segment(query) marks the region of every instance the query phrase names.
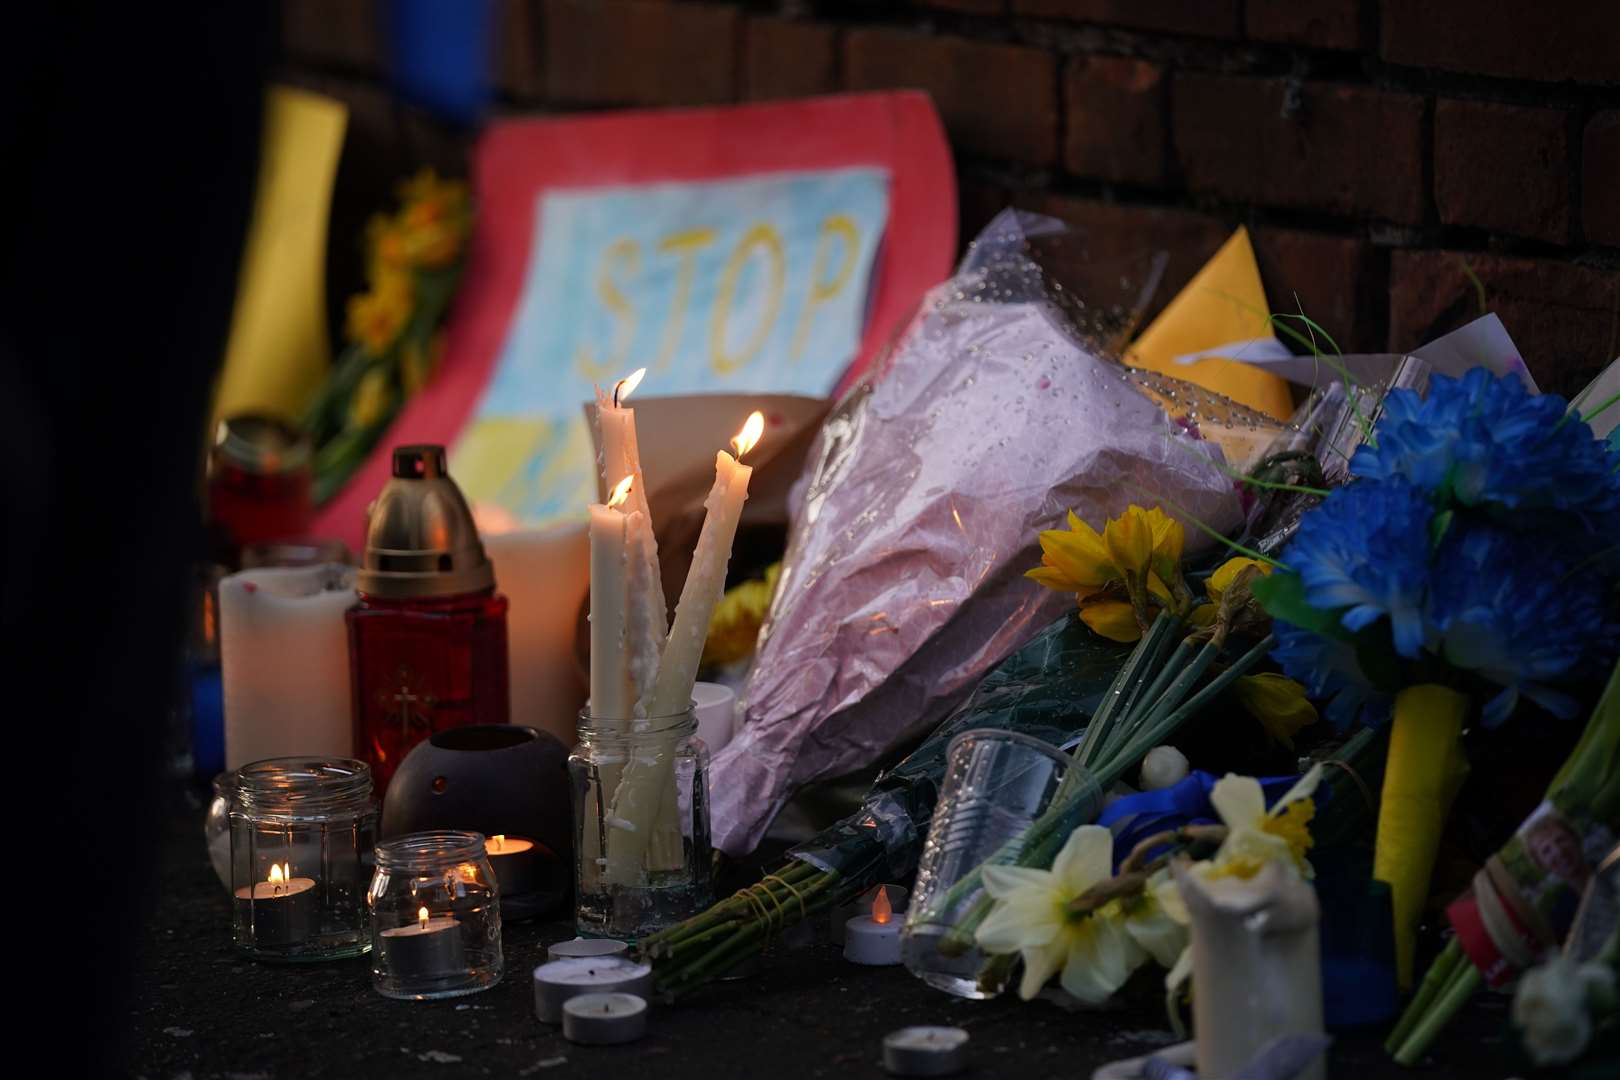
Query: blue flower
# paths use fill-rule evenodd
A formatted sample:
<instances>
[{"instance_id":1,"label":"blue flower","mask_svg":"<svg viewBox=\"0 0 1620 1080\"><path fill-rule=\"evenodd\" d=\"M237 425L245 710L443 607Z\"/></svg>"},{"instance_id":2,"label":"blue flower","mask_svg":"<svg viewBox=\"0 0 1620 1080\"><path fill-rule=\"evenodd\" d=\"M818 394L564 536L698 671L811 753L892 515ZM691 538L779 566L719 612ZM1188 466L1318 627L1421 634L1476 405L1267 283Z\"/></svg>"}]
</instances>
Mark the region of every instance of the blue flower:
<instances>
[{"instance_id":1,"label":"blue flower","mask_svg":"<svg viewBox=\"0 0 1620 1080\"><path fill-rule=\"evenodd\" d=\"M1365 676L1358 663L1353 646L1343 640L1322 636L1279 620L1273 623L1273 633L1278 642L1270 654L1286 675L1300 682L1312 700L1322 703L1324 717L1341 733L1359 721L1370 726L1381 726L1389 717L1392 698L1376 689Z\"/></svg>"},{"instance_id":2,"label":"blue flower","mask_svg":"<svg viewBox=\"0 0 1620 1080\"><path fill-rule=\"evenodd\" d=\"M1454 528L1437 550L1426 614L1433 635L1432 648L1453 667L1474 672L1504 690L1485 706L1484 723L1492 727L1511 713L1521 693L1566 720L1576 714L1577 702L1547 684L1608 669L1620 647L1620 630L1608 607L1608 590L1576 577L1567 561L1549 552L1545 539L1517 534L1489 525L1470 524Z\"/></svg>"},{"instance_id":3,"label":"blue flower","mask_svg":"<svg viewBox=\"0 0 1620 1080\"><path fill-rule=\"evenodd\" d=\"M1300 576L1308 603L1326 612L1344 608L1339 622L1348 630L1356 632L1388 616L1397 653L1409 658L1417 656L1425 639L1422 611L1429 575L1429 528L1433 513L1427 493L1402 479L1379 482L1358 481L1336 490L1319 506L1303 516L1295 538L1283 554L1283 562Z\"/></svg>"},{"instance_id":4,"label":"blue flower","mask_svg":"<svg viewBox=\"0 0 1620 1080\"><path fill-rule=\"evenodd\" d=\"M1517 375L1494 376L1484 368L1471 369L1461 380L1438 374L1431 379L1426 399L1407 389L1390 392L1374 432L1375 443L1357 448L1350 469L1358 477L1374 480L1402 479L1435 495L1438 502L1501 513L1547 509L1572 514L1586 531L1610 532L1620 520L1620 455L1595 438L1588 424L1566 414L1567 403L1561 396L1532 394ZM1525 526L1542 527L1549 523L1539 517Z\"/></svg>"}]
</instances>

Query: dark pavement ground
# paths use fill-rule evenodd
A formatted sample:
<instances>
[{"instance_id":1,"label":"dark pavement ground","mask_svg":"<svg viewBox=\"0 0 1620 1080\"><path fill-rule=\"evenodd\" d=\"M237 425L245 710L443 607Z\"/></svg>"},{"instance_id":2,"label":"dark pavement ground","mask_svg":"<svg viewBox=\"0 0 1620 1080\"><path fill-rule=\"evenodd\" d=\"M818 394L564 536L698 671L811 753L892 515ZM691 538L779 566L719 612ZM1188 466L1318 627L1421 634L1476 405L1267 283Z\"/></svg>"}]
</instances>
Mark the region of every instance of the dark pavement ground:
<instances>
[{"instance_id":1,"label":"dark pavement ground","mask_svg":"<svg viewBox=\"0 0 1620 1080\"><path fill-rule=\"evenodd\" d=\"M229 938L229 904L208 863L201 834L202 808L185 807L168 815L158 915L144 930L144 966L127 1033L130 1073L143 1077L242 1080L305 1077L537 1077L543 1080L634 1078L879 1078L882 1036L913 1023L963 1026L972 1033L971 1068L962 1078L1087 1078L1098 1064L1144 1053L1171 1040L1161 1009L1148 1005L1072 1013L1044 1001L965 1002L930 989L899 968L870 969L848 964L827 936L798 948L774 947L756 975L718 985L670 1007L656 1006L647 1038L621 1047L577 1047L532 1016L531 972L551 942L574 935L567 923L508 923L503 930L507 973L500 984L480 994L436 1003L386 1000L371 989L368 958L291 968L257 963L235 955ZM1379 1032L1341 1035L1331 1051L1330 1077L1504 1077L1514 1075L1514 1056L1499 1034L1506 1017L1505 999L1490 997L1465 1014L1424 1069L1400 1070L1382 1055Z\"/></svg>"}]
</instances>

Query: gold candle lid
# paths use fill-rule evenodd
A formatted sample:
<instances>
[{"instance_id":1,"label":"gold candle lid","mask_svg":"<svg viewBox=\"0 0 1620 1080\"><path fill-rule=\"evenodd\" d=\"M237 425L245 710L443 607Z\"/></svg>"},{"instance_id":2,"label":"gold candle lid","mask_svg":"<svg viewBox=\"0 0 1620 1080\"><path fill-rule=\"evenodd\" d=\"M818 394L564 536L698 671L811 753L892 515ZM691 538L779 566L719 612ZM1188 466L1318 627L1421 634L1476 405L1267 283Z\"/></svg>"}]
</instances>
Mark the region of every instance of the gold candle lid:
<instances>
[{"instance_id":1,"label":"gold candle lid","mask_svg":"<svg viewBox=\"0 0 1620 1080\"><path fill-rule=\"evenodd\" d=\"M388 600L469 594L494 586L494 567L487 557L465 498L445 469L445 449L437 444L400 446L393 451L392 476L370 508L365 551L356 584L359 593Z\"/></svg>"}]
</instances>

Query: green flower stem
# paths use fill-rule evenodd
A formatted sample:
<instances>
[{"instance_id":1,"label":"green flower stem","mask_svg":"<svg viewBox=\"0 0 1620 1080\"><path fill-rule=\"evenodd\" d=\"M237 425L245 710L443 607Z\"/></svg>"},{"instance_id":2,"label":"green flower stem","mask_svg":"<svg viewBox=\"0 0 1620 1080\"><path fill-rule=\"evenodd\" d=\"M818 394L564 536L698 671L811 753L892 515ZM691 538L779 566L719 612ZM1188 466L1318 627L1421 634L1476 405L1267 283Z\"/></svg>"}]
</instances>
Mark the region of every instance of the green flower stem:
<instances>
[{"instance_id":1,"label":"green flower stem","mask_svg":"<svg viewBox=\"0 0 1620 1080\"><path fill-rule=\"evenodd\" d=\"M1123 665L1088 724L1083 740L1075 755L1075 760L1084 765L1090 762L1123 702L1126 690L1137 677L1145 658L1177 621L1167 611L1161 613Z\"/></svg>"},{"instance_id":2,"label":"green flower stem","mask_svg":"<svg viewBox=\"0 0 1620 1080\"><path fill-rule=\"evenodd\" d=\"M1451 978L1463 956L1461 948L1454 941L1449 943L1430 967L1418 989L1384 1044L1386 1052L1393 1054L1398 1052Z\"/></svg>"},{"instance_id":3,"label":"green flower stem","mask_svg":"<svg viewBox=\"0 0 1620 1080\"><path fill-rule=\"evenodd\" d=\"M1175 633L1161 630L1145 654L1144 659L1125 697L1124 704L1116 713L1116 719L1103 739L1098 754L1105 754L1108 742L1114 739L1122 728L1122 721L1134 715L1143 702L1154 700L1150 687L1157 681L1154 677L1164 663L1166 656L1177 644Z\"/></svg>"},{"instance_id":4,"label":"green flower stem","mask_svg":"<svg viewBox=\"0 0 1620 1080\"><path fill-rule=\"evenodd\" d=\"M1171 697L1177 686L1182 686L1181 695L1185 694L1185 687L1191 685L1192 680L1181 684L1180 677L1189 669L1189 663L1196 655L1191 644L1184 638L1165 663L1148 694L1144 694L1128 724L1122 724L1110 733L1097 755L1097 762L1111 761L1138 733L1143 723L1150 722L1152 715L1162 704L1168 709L1180 701Z\"/></svg>"},{"instance_id":5,"label":"green flower stem","mask_svg":"<svg viewBox=\"0 0 1620 1080\"><path fill-rule=\"evenodd\" d=\"M674 993L694 987L724 972L758 951L773 932L796 924L803 918L815 915L831 907L836 897L834 888L840 876L834 872L819 873L800 893L804 901L802 911L791 895L787 898L791 906L784 909L780 919L761 920L756 911L752 919L738 923L730 939L706 951L687 964L656 964L659 988Z\"/></svg>"},{"instance_id":6,"label":"green flower stem","mask_svg":"<svg viewBox=\"0 0 1620 1080\"><path fill-rule=\"evenodd\" d=\"M1415 1027L1411 1034L1395 1055L1396 1063L1409 1067L1415 1064L1429 1048L1435 1039L1484 982L1478 970L1472 963L1464 963L1454 973L1432 1007Z\"/></svg>"}]
</instances>

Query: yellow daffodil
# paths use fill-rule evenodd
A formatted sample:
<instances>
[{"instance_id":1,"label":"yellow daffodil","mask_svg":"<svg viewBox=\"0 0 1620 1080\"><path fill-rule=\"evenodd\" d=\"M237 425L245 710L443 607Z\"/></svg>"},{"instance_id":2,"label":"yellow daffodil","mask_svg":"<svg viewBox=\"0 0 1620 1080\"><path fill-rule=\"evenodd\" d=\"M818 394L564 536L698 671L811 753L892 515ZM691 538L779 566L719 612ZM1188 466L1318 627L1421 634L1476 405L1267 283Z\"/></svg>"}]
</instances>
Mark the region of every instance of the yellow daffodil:
<instances>
[{"instance_id":1,"label":"yellow daffodil","mask_svg":"<svg viewBox=\"0 0 1620 1080\"><path fill-rule=\"evenodd\" d=\"M1082 598L1079 602L1079 615L1083 622L1098 635L1110 640L1123 643L1133 643L1141 639L1142 630L1137 620L1134 607L1126 600L1111 598L1103 593L1093 597Z\"/></svg>"},{"instance_id":2,"label":"yellow daffodil","mask_svg":"<svg viewBox=\"0 0 1620 1080\"><path fill-rule=\"evenodd\" d=\"M1038 536L1043 555L1041 567L1026 572L1026 576L1054 590L1073 592L1085 597L1123 576L1114 563L1100 534L1070 511L1067 516L1069 529L1044 530Z\"/></svg>"},{"instance_id":3,"label":"yellow daffodil","mask_svg":"<svg viewBox=\"0 0 1620 1080\"><path fill-rule=\"evenodd\" d=\"M768 568L765 578L743 582L726 592L712 615L702 655L703 664L730 664L751 656L755 649L760 627L768 610L781 567L779 562Z\"/></svg>"},{"instance_id":4,"label":"yellow daffodil","mask_svg":"<svg viewBox=\"0 0 1620 1080\"><path fill-rule=\"evenodd\" d=\"M1104 545L1114 565L1128 582L1133 580L1144 581L1149 570L1154 551L1154 538L1153 527L1146 514L1140 507L1130 506L1122 515L1107 522L1103 532Z\"/></svg>"},{"instance_id":5,"label":"yellow daffodil","mask_svg":"<svg viewBox=\"0 0 1620 1080\"><path fill-rule=\"evenodd\" d=\"M1146 906L1133 914L1121 900L1112 900L1092 912L1071 912L1069 904L1112 876L1112 834L1105 828L1085 824L1073 831L1049 870L1012 866L990 866L984 872L985 889L998 903L976 932L976 943L989 954L1021 953L1025 965L1019 993L1026 1001L1036 995L1052 975L1061 970L1060 984L1070 995L1089 1003L1100 1003L1113 994L1148 956L1150 941L1156 955L1166 950L1161 912Z\"/></svg>"},{"instance_id":6,"label":"yellow daffodil","mask_svg":"<svg viewBox=\"0 0 1620 1080\"><path fill-rule=\"evenodd\" d=\"M397 338L411 315L413 292L410 276L402 273L387 273L375 282L370 292L350 298L347 310L347 333L351 340L359 341L374 355L383 355Z\"/></svg>"},{"instance_id":7,"label":"yellow daffodil","mask_svg":"<svg viewBox=\"0 0 1620 1080\"><path fill-rule=\"evenodd\" d=\"M1271 563L1242 556L1238 556L1227 560L1205 580L1205 588L1210 602L1197 607L1191 614L1190 621L1197 626L1209 626L1214 620L1223 596L1240 574L1249 567L1255 567L1262 575L1269 575L1274 568Z\"/></svg>"},{"instance_id":8,"label":"yellow daffodil","mask_svg":"<svg viewBox=\"0 0 1620 1080\"><path fill-rule=\"evenodd\" d=\"M1289 749L1294 749L1293 735L1318 721L1318 712L1306 697L1305 689L1301 684L1278 673L1263 673L1256 675L1239 677L1232 685L1232 691L1244 708L1255 717L1272 737Z\"/></svg>"},{"instance_id":9,"label":"yellow daffodil","mask_svg":"<svg viewBox=\"0 0 1620 1080\"><path fill-rule=\"evenodd\" d=\"M1038 535L1043 553L1042 566L1027 572L1026 576L1052 589L1076 593L1082 619L1098 634L1121 643L1138 641L1150 619L1149 598L1182 612L1186 609L1174 598L1185 591L1180 572L1180 560L1185 541L1184 527L1157 508L1148 510L1132 505L1118 517L1107 521L1101 534L1070 511L1067 530L1045 530Z\"/></svg>"},{"instance_id":10,"label":"yellow daffodil","mask_svg":"<svg viewBox=\"0 0 1620 1080\"><path fill-rule=\"evenodd\" d=\"M372 426L381 420L392 403L393 394L386 373L382 367L371 367L361 378L350 400L345 425L351 429L364 429Z\"/></svg>"}]
</instances>

